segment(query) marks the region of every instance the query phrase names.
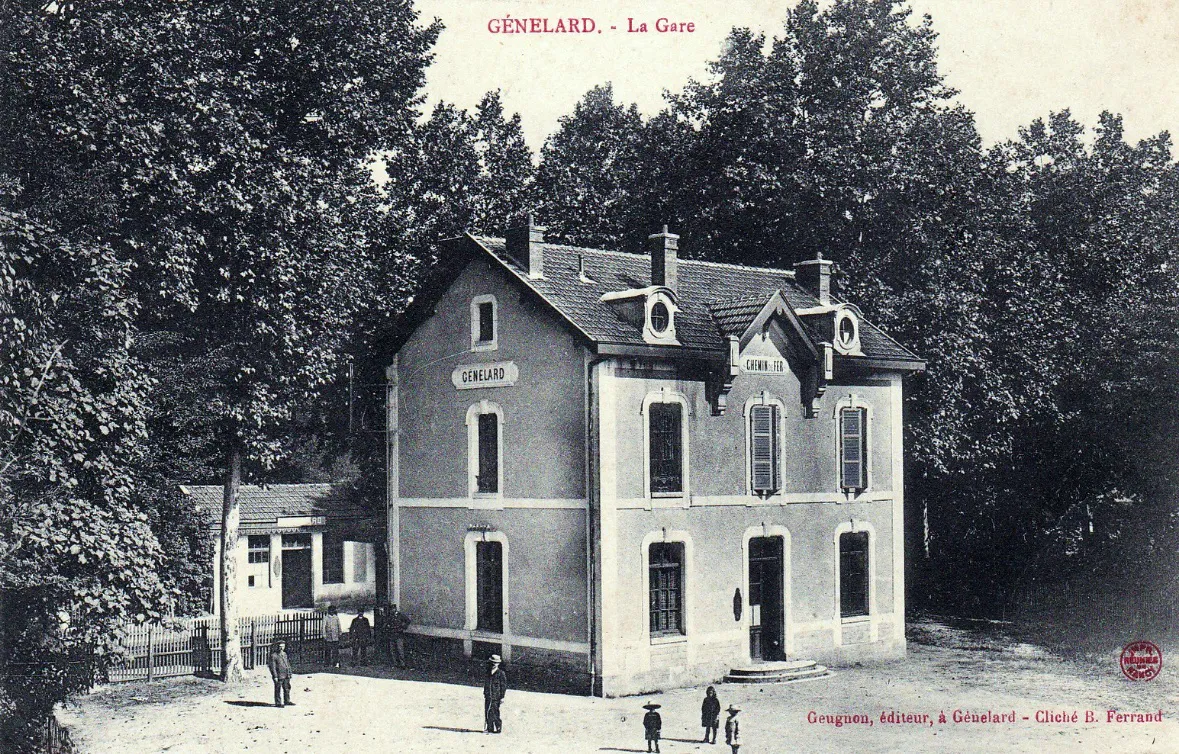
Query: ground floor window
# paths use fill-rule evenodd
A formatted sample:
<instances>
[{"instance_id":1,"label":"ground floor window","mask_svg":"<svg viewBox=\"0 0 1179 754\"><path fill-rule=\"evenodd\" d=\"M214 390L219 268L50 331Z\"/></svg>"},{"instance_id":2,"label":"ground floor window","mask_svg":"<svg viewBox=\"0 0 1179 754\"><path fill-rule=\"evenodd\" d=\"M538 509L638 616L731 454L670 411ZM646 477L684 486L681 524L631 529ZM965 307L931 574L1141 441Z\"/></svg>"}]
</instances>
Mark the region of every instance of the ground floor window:
<instances>
[{"instance_id":1,"label":"ground floor window","mask_svg":"<svg viewBox=\"0 0 1179 754\"><path fill-rule=\"evenodd\" d=\"M353 573L352 581L355 583L363 583L368 581L368 558L371 546L367 543L357 542L353 542Z\"/></svg>"},{"instance_id":2,"label":"ground floor window","mask_svg":"<svg viewBox=\"0 0 1179 754\"><path fill-rule=\"evenodd\" d=\"M869 549L869 532L847 532L840 535L839 540L840 575L840 612L842 618L865 616L869 614L869 590L870 586Z\"/></svg>"},{"instance_id":3,"label":"ground floor window","mask_svg":"<svg viewBox=\"0 0 1179 754\"><path fill-rule=\"evenodd\" d=\"M476 630L498 633L503 632L503 550L502 543L497 541L482 541L476 543L475 553L476 561Z\"/></svg>"},{"instance_id":4,"label":"ground floor window","mask_svg":"<svg viewBox=\"0 0 1179 754\"><path fill-rule=\"evenodd\" d=\"M335 532L328 531L323 534L322 581L326 584L344 584L344 540L342 536Z\"/></svg>"},{"instance_id":5,"label":"ground floor window","mask_svg":"<svg viewBox=\"0 0 1179 754\"><path fill-rule=\"evenodd\" d=\"M652 636L684 634L683 609L683 578L684 548L682 543L654 543L650 545L649 562L650 633Z\"/></svg>"}]
</instances>

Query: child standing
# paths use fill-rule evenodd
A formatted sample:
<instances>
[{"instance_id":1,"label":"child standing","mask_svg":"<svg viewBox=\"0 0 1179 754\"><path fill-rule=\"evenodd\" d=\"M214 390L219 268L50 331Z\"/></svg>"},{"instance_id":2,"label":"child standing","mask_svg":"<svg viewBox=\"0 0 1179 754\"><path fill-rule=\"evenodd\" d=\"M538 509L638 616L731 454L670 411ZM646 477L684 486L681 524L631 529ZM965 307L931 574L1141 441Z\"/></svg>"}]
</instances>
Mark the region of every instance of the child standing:
<instances>
[{"instance_id":1,"label":"child standing","mask_svg":"<svg viewBox=\"0 0 1179 754\"><path fill-rule=\"evenodd\" d=\"M741 709L731 704L727 710L729 716L725 723L726 737L726 743L730 745L732 750L732 754L737 754L741 744L739 725L736 716Z\"/></svg>"},{"instance_id":2,"label":"child standing","mask_svg":"<svg viewBox=\"0 0 1179 754\"><path fill-rule=\"evenodd\" d=\"M659 744L661 727L661 715L655 710L660 709L661 705L650 702L643 707L649 711L644 715L643 722L647 744L647 751L656 753L660 752Z\"/></svg>"},{"instance_id":3,"label":"child standing","mask_svg":"<svg viewBox=\"0 0 1179 754\"><path fill-rule=\"evenodd\" d=\"M704 735L703 742L715 744L719 725L719 718L721 710L720 703L713 686L708 686L701 708L701 724L704 729ZM711 731L711 742L709 735Z\"/></svg>"}]
</instances>

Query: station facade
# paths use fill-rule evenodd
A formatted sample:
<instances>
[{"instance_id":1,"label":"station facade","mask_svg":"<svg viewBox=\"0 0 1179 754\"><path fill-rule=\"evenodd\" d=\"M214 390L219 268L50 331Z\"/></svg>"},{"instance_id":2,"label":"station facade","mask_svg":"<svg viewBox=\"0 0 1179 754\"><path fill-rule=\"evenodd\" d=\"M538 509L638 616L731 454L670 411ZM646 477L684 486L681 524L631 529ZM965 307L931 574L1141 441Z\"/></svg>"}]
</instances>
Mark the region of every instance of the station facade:
<instances>
[{"instance_id":1,"label":"station facade","mask_svg":"<svg viewBox=\"0 0 1179 754\"><path fill-rule=\"evenodd\" d=\"M818 257L784 271L679 259L678 237L665 230L649 237L650 254L638 255L545 243L542 230L530 224L508 231L506 239L466 236L443 243L443 266L405 314L390 344L387 373L389 592L413 621L410 631L468 655L493 652L518 661L561 664L592 678L594 693L615 696L716 680L732 667L769 660L811 659L837 663L904 656L902 382L925 364L831 293L831 262Z\"/></svg>"}]
</instances>

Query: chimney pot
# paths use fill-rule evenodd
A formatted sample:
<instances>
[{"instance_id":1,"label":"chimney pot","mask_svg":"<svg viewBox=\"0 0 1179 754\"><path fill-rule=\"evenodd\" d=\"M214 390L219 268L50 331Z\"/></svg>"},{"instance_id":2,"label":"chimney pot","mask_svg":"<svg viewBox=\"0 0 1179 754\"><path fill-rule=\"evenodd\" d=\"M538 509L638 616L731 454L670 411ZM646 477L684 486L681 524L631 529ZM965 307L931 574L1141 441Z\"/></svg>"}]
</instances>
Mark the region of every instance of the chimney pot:
<instances>
[{"instance_id":1,"label":"chimney pot","mask_svg":"<svg viewBox=\"0 0 1179 754\"><path fill-rule=\"evenodd\" d=\"M527 273L529 278L542 278L544 269L543 251L539 245L545 242L544 233L546 228L536 225L532 213L527 213L513 222L509 222L509 226L505 233L505 250L508 256Z\"/></svg>"},{"instance_id":2,"label":"chimney pot","mask_svg":"<svg viewBox=\"0 0 1179 754\"><path fill-rule=\"evenodd\" d=\"M667 287L674 292L677 286L678 248L678 241L680 236L669 232L667 225L663 225L662 232L649 235L648 240L652 263L652 285Z\"/></svg>"}]
</instances>

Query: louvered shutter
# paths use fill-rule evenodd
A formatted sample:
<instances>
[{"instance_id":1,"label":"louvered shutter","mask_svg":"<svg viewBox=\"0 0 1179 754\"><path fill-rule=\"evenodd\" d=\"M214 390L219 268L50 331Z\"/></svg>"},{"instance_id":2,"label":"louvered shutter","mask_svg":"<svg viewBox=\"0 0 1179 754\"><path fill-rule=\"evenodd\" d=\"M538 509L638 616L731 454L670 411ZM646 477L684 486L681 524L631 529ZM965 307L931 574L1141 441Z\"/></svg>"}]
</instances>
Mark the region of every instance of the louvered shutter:
<instances>
[{"instance_id":1,"label":"louvered shutter","mask_svg":"<svg viewBox=\"0 0 1179 754\"><path fill-rule=\"evenodd\" d=\"M750 413L751 457L751 487L756 492L772 492L777 490L779 485L779 474L777 454L777 407L771 405L753 406Z\"/></svg>"},{"instance_id":2,"label":"louvered shutter","mask_svg":"<svg viewBox=\"0 0 1179 754\"><path fill-rule=\"evenodd\" d=\"M865 475L866 454L865 441L865 409L850 408L841 410L841 486L850 489L862 489L866 488Z\"/></svg>"}]
</instances>

